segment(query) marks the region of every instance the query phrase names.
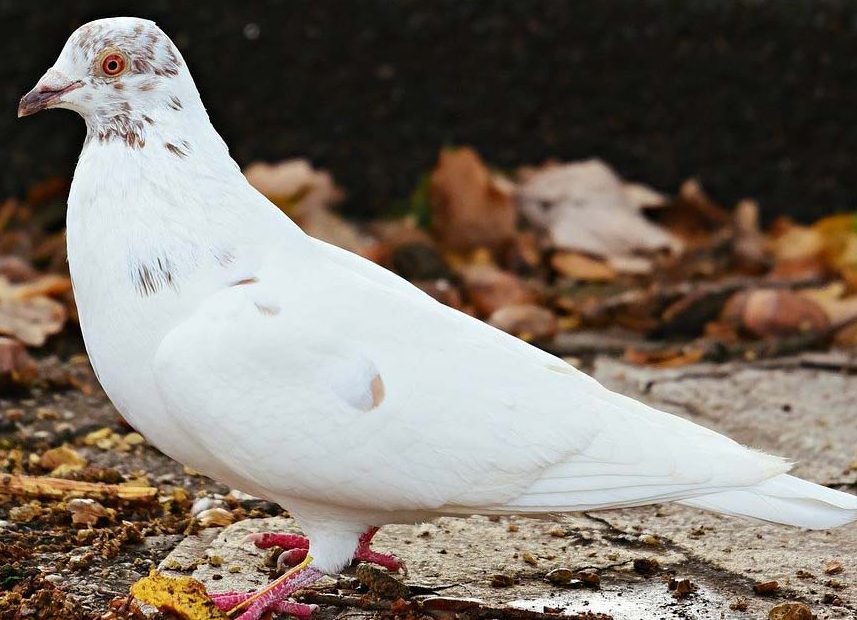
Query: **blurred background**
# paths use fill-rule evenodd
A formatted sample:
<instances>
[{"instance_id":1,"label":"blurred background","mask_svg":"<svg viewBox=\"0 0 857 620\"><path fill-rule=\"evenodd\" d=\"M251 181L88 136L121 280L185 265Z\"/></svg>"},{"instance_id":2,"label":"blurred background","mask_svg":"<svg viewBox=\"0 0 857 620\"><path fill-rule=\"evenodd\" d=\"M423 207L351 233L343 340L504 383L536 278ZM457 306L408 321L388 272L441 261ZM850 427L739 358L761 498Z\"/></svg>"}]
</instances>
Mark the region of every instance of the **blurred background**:
<instances>
[{"instance_id":1,"label":"blurred background","mask_svg":"<svg viewBox=\"0 0 857 620\"><path fill-rule=\"evenodd\" d=\"M28 350L69 355L82 349L66 262L64 232L67 190L86 129L80 118L64 109L16 120L16 103L54 61L70 33L91 19L126 14L155 19L182 51L216 125L252 184L309 233L388 267L442 302L562 355L579 358L608 349L637 364L668 365L776 356L831 346L857 347L857 224L852 156L857 150L857 2L478 0L281 0L225 2L87 0L61 3L0 0L2 101L0 161L0 376L27 377Z\"/></svg>"},{"instance_id":2,"label":"blurred background","mask_svg":"<svg viewBox=\"0 0 857 620\"><path fill-rule=\"evenodd\" d=\"M440 146L470 144L493 166L504 168L550 159L571 160L596 156L610 162L622 175L668 191L692 175L726 204L748 195L757 199L765 219L784 212L807 221L831 212L852 209L857 180L852 161L857 149L857 3L844 1L813 2L616 0L608 2L499 0L367 1L261 0L225 2L91 0L70 2L0 0L0 110L0 195L23 195L32 184L52 176L69 177L84 134L83 123L70 112L58 112L20 121L14 117L17 101L52 63L70 32L89 19L125 14L155 19L182 49L213 118L240 163L302 156L331 171L346 191L345 212L376 217L408 197L422 173L434 164Z\"/></svg>"}]
</instances>

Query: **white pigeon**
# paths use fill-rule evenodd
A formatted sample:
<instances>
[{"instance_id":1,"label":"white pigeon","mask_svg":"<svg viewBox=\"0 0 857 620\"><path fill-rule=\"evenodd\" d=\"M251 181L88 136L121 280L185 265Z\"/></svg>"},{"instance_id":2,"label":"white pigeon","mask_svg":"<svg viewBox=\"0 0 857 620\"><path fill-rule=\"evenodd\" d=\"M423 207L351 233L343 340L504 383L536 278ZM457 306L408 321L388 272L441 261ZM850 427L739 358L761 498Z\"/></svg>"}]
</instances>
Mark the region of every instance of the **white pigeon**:
<instances>
[{"instance_id":1,"label":"white pigeon","mask_svg":"<svg viewBox=\"0 0 857 620\"><path fill-rule=\"evenodd\" d=\"M88 131L69 196L67 231L69 264L86 348L105 392L128 421L165 454L239 490L280 503L292 514L308 537L269 534L255 538L257 545L281 544L298 565L261 592L220 594L214 601L248 620L274 609L306 617L313 609L288 600L291 592L343 567L355 557L397 567L395 558L371 551L367 545L378 525L425 521L441 515L525 515L614 508L673 501L708 510L808 528L836 527L857 520L857 497L788 476L789 463L742 446L717 433L608 390L562 360L439 303L399 277L362 258L308 236L248 183L210 122L181 53L152 21L115 17L86 24L72 34L55 64L20 102L19 116L54 107L73 109L85 119Z\"/></svg>"}]
</instances>

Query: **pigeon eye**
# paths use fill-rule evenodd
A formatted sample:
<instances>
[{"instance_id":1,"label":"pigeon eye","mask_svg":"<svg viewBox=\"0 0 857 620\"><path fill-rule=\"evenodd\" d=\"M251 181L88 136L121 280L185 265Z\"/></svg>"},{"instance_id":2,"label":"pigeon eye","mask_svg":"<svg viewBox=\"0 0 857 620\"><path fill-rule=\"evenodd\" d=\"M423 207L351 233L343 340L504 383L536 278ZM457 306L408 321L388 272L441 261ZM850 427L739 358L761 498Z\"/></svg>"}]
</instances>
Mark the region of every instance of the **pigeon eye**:
<instances>
[{"instance_id":1,"label":"pigeon eye","mask_svg":"<svg viewBox=\"0 0 857 620\"><path fill-rule=\"evenodd\" d=\"M101 70L104 75L108 77L114 77L120 75L125 70L126 64L125 56L117 52L107 53L101 61Z\"/></svg>"}]
</instances>

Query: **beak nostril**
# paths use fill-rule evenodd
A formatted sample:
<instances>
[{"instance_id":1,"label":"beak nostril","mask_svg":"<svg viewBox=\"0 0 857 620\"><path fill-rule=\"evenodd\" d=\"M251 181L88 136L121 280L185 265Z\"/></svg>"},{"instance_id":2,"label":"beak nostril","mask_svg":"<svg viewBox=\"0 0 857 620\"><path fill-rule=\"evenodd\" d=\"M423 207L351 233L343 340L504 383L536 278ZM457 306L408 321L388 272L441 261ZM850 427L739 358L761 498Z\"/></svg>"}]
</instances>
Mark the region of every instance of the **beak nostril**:
<instances>
[{"instance_id":1,"label":"beak nostril","mask_svg":"<svg viewBox=\"0 0 857 620\"><path fill-rule=\"evenodd\" d=\"M21 99L18 108L18 118L30 115L55 105L61 101L61 97L66 94L83 86L83 82L79 80L72 82L66 80L63 82L53 79L47 83L43 83L48 76L55 77L49 72L34 88Z\"/></svg>"}]
</instances>

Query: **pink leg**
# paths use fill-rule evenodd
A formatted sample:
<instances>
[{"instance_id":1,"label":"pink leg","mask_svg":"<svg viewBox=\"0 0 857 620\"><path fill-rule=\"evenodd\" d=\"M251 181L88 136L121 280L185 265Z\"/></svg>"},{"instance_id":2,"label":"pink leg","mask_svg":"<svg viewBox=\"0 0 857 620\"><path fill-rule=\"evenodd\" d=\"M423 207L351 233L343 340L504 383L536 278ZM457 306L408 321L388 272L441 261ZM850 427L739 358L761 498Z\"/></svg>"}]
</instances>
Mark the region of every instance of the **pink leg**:
<instances>
[{"instance_id":1,"label":"pink leg","mask_svg":"<svg viewBox=\"0 0 857 620\"><path fill-rule=\"evenodd\" d=\"M280 547L284 550L277 559L277 566L278 570L282 570L288 567L295 566L302 562L306 557L309 547L309 542L307 538L296 534L288 533L282 533L267 532L263 533L253 533L245 537L245 541L254 543L257 548L266 549L274 547Z\"/></svg>"},{"instance_id":2,"label":"pink leg","mask_svg":"<svg viewBox=\"0 0 857 620\"><path fill-rule=\"evenodd\" d=\"M357 549L354 556L354 560L372 563L386 568L391 571L395 572L401 569L403 565L401 561L395 555L377 552L371 549L370 544L372 539L379 529L378 527L373 527L362 534L359 540Z\"/></svg>"},{"instance_id":3,"label":"pink leg","mask_svg":"<svg viewBox=\"0 0 857 620\"><path fill-rule=\"evenodd\" d=\"M278 559L278 566L295 566L305 559L309 546L309 542L304 536L288 533L268 533L251 534L247 536L246 540L251 541L259 548L281 547L285 550ZM376 564L394 572L402 569L402 563L395 555L376 552L370 548L371 540L380 528L374 527L363 533L359 540L357 549L354 556L354 560Z\"/></svg>"},{"instance_id":4,"label":"pink leg","mask_svg":"<svg viewBox=\"0 0 857 620\"><path fill-rule=\"evenodd\" d=\"M312 584L322 576L321 572L311 568L306 568L281 583L277 584L255 600L234 620L258 620L266 613L271 612L288 614L294 616L300 620L308 620L318 606L299 603L288 600L288 596L295 592ZM228 611L250 598L254 593L223 593L210 596L216 606L223 611Z\"/></svg>"}]
</instances>

